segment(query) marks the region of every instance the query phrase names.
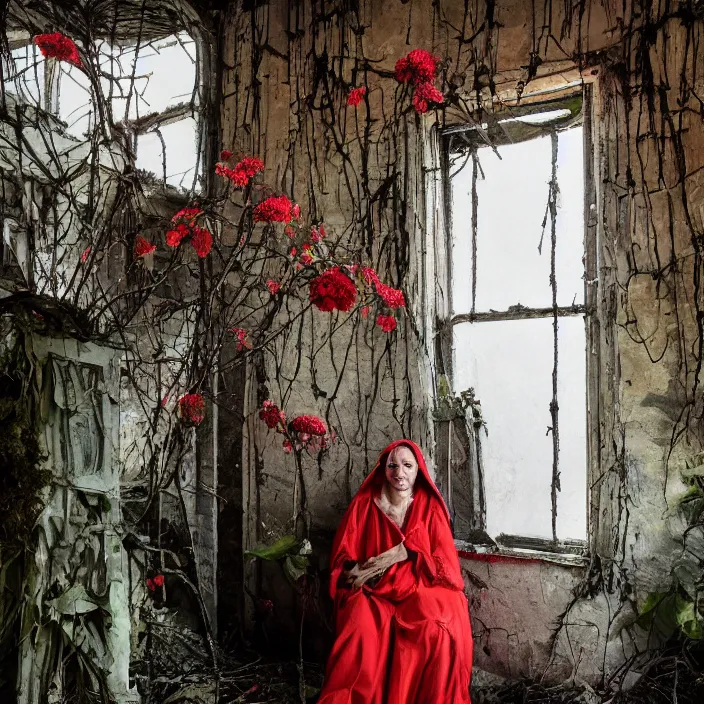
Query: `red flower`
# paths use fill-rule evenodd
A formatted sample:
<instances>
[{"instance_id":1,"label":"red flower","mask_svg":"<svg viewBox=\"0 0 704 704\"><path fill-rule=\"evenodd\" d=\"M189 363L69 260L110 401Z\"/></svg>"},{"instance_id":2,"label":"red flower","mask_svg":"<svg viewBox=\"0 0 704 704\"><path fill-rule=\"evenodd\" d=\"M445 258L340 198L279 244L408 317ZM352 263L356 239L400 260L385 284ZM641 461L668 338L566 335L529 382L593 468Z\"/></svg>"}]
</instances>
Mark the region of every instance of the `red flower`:
<instances>
[{"instance_id":1,"label":"red flower","mask_svg":"<svg viewBox=\"0 0 704 704\"><path fill-rule=\"evenodd\" d=\"M149 254L155 250L156 246L148 241L140 235L138 235L135 242L135 247L134 254L135 258L139 258Z\"/></svg>"},{"instance_id":2,"label":"red flower","mask_svg":"<svg viewBox=\"0 0 704 704\"><path fill-rule=\"evenodd\" d=\"M327 270L310 282L310 301L322 311L329 312L336 309L342 311L349 311L353 306L357 296L357 289L354 283L340 269L335 267Z\"/></svg>"},{"instance_id":3,"label":"red flower","mask_svg":"<svg viewBox=\"0 0 704 704\"><path fill-rule=\"evenodd\" d=\"M285 426L286 420L285 414L271 401L267 400L263 402L263 406L259 413L260 419L264 421L268 428L272 429Z\"/></svg>"},{"instance_id":4,"label":"red flower","mask_svg":"<svg viewBox=\"0 0 704 704\"><path fill-rule=\"evenodd\" d=\"M297 253L297 249L296 247L292 247L290 251L290 255L291 257L295 257Z\"/></svg>"},{"instance_id":5,"label":"red flower","mask_svg":"<svg viewBox=\"0 0 704 704\"><path fill-rule=\"evenodd\" d=\"M192 224L195 219L203 212L201 209L196 206L184 208L177 212L172 218L172 223L177 223L184 220L187 224Z\"/></svg>"},{"instance_id":6,"label":"red flower","mask_svg":"<svg viewBox=\"0 0 704 704\"><path fill-rule=\"evenodd\" d=\"M274 295L280 291L281 285L279 282L269 279L266 283L271 295Z\"/></svg>"},{"instance_id":7,"label":"red flower","mask_svg":"<svg viewBox=\"0 0 704 704\"><path fill-rule=\"evenodd\" d=\"M377 280L376 287L377 293L383 300L387 306L394 309L405 306L405 300L402 291L393 288Z\"/></svg>"},{"instance_id":8,"label":"red flower","mask_svg":"<svg viewBox=\"0 0 704 704\"><path fill-rule=\"evenodd\" d=\"M153 578L148 578L146 581L147 586L150 591L154 592L158 587L162 587L164 584L164 575L160 574L156 574Z\"/></svg>"},{"instance_id":9,"label":"red flower","mask_svg":"<svg viewBox=\"0 0 704 704\"><path fill-rule=\"evenodd\" d=\"M392 332L396 327L397 323L395 318L391 315L387 316L379 315L377 318L376 324L386 333Z\"/></svg>"},{"instance_id":10,"label":"red flower","mask_svg":"<svg viewBox=\"0 0 704 704\"><path fill-rule=\"evenodd\" d=\"M265 613L269 613L273 611L274 607L273 601L266 599L259 598L257 601L257 605L260 611Z\"/></svg>"},{"instance_id":11,"label":"red flower","mask_svg":"<svg viewBox=\"0 0 704 704\"><path fill-rule=\"evenodd\" d=\"M364 279L367 284L370 285L373 283L377 284L379 282L379 278L376 272L373 268L369 267L363 267L361 271Z\"/></svg>"},{"instance_id":12,"label":"red flower","mask_svg":"<svg viewBox=\"0 0 704 704\"><path fill-rule=\"evenodd\" d=\"M309 244L303 244L303 252L299 260L303 265L307 266L313 263L314 257L312 251L312 246Z\"/></svg>"},{"instance_id":13,"label":"red flower","mask_svg":"<svg viewBox=\"0 0 704 704\"><path fill-rule=\"evenodd\" d=\"M363 306L360 311L362 316L365 320L368 316L371 308L370 306Z\"/></svg>"},{"instance_id":14,"label":"red flower","mask_svg":"<svg viewBox=\"0 0 704 704\"><path fill-rule=\"evenodd\" d=\"M200 394L195 393L193 394L186 394L181 397L178 403L179 415L184 425L191 426L197 426L201 424L205 417L205 402L203 398Z\"/></svg>"},{"instance_id":15,"label":"red flower","mask_svg":"<svg viewBox=\"0 0 704 704\"><path fill-rule=\"evenodd\" d=\"M215 168L215 174L232 180L234 173L233 169L222 163L218 162Z\"/></svg>"},{"instance_id":16,"label":"red flower","mask_svg":"<svg viewBox=\"0 0 704 704\"><path fill-rule=\"evenodd\" d=\"M293 448L291 443L289 439L285 439L283 443L283 449L286 454L288 454L292 452Z\"/></svg>"},{"instance_id":17,"label":"red flower","mask_svg":"<svg viewBox=\"0 0 704 704\"><path fill-rule=\"evenodd\" d=\"M91 247L87 247L82 253L80 257L81 262L85 263L87 260L91 252Z\"/></svg>"},{"instance_id":18,"label":"red flower","mask_svg":"<svg viewBox=\"0 0 704 704\"><path fill-rule=\"evenodd\" d=\"M80 68L84 67L83 66L77 47L73 40L58 32L38 35L34 38L34 43L38 46L42 54L46 57L68 62Z\"/></svg>"},{"instance_id":19,"label":"red flower","mask_svg":"<svg viewBox=\"0 0 704 704\"><path fill-rule=\"evenodd\" d=\"M191 242L197 254L201 259L207 256L211 250L213 241L211 233L206 229L198 226L194 226Z\"/></svg>"},{"instance_id":20,"label":"red flower","mask_svg":"<svg viewBox=\"0 0 704 704\"><path fill-rule=\"evenodd\" d=\"M234 168L230 168L221 162L217 164L215 170L216 174L228 178L236 187L241 188L245 187L249 182L252 177L264 169L264 163L256 157L244 157ZM233 155L229 152L222 152L229 154L228 158Z\"/></svg>"},{"instance_id":21,"label":"red flower","mask_svg":"<svg viewBox=\"0 0 704 704\"><path fill-rule=\"evenodd\" d=\"M295 238L296 234L296 228L290 225L287 225L284 230L285 234L291 239Z\"/></svg>"},{"instance_id":22,"label":"red flower","mask_svg":"<svg viewBox=\"0 0 704 704\"><path fill-rule=\"evenodd\" d=\"M189 229L187 225L183 224L178 224L175 229L169 230L166 234L166 242L169 247L178 247L184 238L189 235Z\"/></svg>"},{"instance_id":23,"label":"red flower","mask_svg":"<svg viewBox=\"0 0 704 704\"><path fill-rule=\"evenodd\" d=\"M395 76L398 81L404 83L410 83L414 85L431 82L436 78L438 58L433 56L425 50L421 49L414 49L406 56L398 60L395 67Z\"/></svg>"},{"instance_id":24,"label":"red flower","mask_svg":"<svg viewBox=\"0 0 704 704\"><path fill-rule=\"evenodd\" d=\"M303 415L295 418L291 421L290 426L293 431L303 435L316 436L324 436L327 432L327 427L324 421L318 417L310 415Z\"/></svg>"},{"instance_id":25,"label":"red flower","mask_svg":"<svg viewBox=\"0 0 704 704\"><path fill-rule=\"evenodd\" d=\"M237 349L241 350L245 348L251 349L252 345L247 339L247 331L241 328L234 327L229 330L237 339L238 343Z\"/></svg>"},{"instance_id":26,"label":"red flower","mask_svg":"<svg viewBox=\"0 0 704 704\"><path fill-rule=\"evenodd\" d=\"M169 398L169 394L166 394L162 399L160 404L162 408L166 406L167 403Z\"/></svg>"},{"instance_id":27,"label":"red flower","mask_svg":"<svg viewBox=\"0 0 704 704\"><path fill-rule=\"evenodd\" d=\"M421 114L427 112L429 102L440 104L444 103L444 97L441 91L436 88L432 83L422 83L415 87L413 101L413 105L417 112Z\"/></svg>"},{"instance_id":28,"label":"red flower","mask_svg":"<svg viewBox=\"0 0 704 704\"><path fill-rule=\"evenodd\" d=\"M253 217L255 222L281 222L288 223L300 214L300 207L292 203L285 194L280 196L271 196L266 199L255 207L253 211Z\"/></svg>"},{"instance_id":29,"label":"red flower","mask_svg":"<svg viewBox=\"0 0 704 704\"><path fill-rule=\"evenodd\" d=\"M320 243L324 239L326 235L324 227L321 223L318 227L314 226L311 229L311 238L312 242L316 243Z\"/></svg>"},{"instance_id":30,"label":"red flower","mask_svg":"<svg viewBox=\"0 0 704 704\"><path fill-rule=\"evenodd\" d=\"M367 92L367 88L364 86L352 89L349 94L347 100L347 104L351 106L355 106L359 105L362 101Z\"/></svg>"},{"instance_id":31,"label":"red flower","mask_svg":"<svg viewBox=\"0 0 704 704\"><path fill-rule=\"evenodd\" d=\"M227 161L232 158L233 155L231 151L227 150L222 150L220 155L220 159L223 161Z\"/></svg>"},{"instance_id":32,"label":"red flower","mask_svg":"<svg viewBox=\"0 0 704 704\"><path fill-rule=\"evenodd\" d=\"M265 167L263 162L259 159L255 157L245 157L234 167L234 177L233 181L237 182L239 181L243 186L247 184L251 178L255 176L259 172L263 171Z\"/></svg>"}]
</instances>

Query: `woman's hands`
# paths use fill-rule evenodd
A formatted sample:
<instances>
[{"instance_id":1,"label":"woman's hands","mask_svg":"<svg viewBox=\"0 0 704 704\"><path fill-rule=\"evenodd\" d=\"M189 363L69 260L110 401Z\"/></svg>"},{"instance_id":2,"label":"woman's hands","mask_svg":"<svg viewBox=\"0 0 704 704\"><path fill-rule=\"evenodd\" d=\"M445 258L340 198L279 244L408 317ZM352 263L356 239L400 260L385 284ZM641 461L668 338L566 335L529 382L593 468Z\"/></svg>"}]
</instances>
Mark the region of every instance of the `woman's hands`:
<instances>
[{"instance_id":1,"label":"woman's hands","mask_svg":"<svg viewBox=\"0 0 704 704\"><path fill-rule=\"evenodd\" d=\"M359 589L366 583L372 579L380 576L388 569L396 563L404 561L408 558L408 553L403 543L401 543L377 556L369 559L361 565L356 563L350 570L343 573L343 578L346 583L354 588Z\"/></svg>"}]
</instances>

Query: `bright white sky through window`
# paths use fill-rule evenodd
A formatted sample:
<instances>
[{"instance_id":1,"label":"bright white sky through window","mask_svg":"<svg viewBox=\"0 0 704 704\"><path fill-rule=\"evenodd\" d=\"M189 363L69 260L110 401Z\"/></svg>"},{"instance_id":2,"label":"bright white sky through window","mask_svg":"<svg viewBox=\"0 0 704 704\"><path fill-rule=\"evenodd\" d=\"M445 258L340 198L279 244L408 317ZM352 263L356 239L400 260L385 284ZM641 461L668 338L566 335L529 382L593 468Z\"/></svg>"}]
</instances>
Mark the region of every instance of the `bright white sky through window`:
<instances>
[{"instance_id":1,"label":"bright white sky through window","mask_svg":"<svg viewBox=\"0 0 704 704\"><path fill-rule=\"evenodd\" d=\"M96 44L102 69L101 90L106 98L110 95L114 122L123 122L127 113L130 120L163 112L177 105L191 102L197 78L195 65L196 49L194 41L186 32L141 45L137 52L134 46L116 47L103 40ZM164 155L166 163L166 182L171 185L191 189L197 165L197 120L191 114L160 128L161 139L154 129L137 137L137 168L153 173L159 178L164 177ZM58 117L67 124L69 134L83 140L93 128L96 115L90 82L84 71L64 62L59 62ZM26 102L42 107L45 60L32 42L12 52L16 76L6 81L7 88L19 95ZM127 97L130 92L129 107Z\"/></svg>"},{"instance_id":2,"label":"bright white sky through window","mask_svg":"<svg viewBox=\"0 0 704 704\"><path fill-rule=\"evenodd\" d=\"M552 539L551 486L553 455L550 409L552 394L553 344L552 316L538 319L459 323L454 326L454 385L457 392L473 386L480 401L489 436L481 436L487 511L487 531L493 538L501 533ZM476 312L504 311L517 304L533 308L552 307L550 220L542 234L551 177L551 138L547 136L498 148L501 159L487 147L478 151L482 171L477 182L478 210ZM587 481L585 324L583 316L559 317L558 350L558 399L559 407L561 491L558 495L557 539L586 539L586 485ZM584 176L582 127L559 132L558 155L559 204L557 222L556 274L559 307L584 303ZM470 313L472 301L472 159L452 180L453 210L453 314Z\"/></svg>"}]
</instances>

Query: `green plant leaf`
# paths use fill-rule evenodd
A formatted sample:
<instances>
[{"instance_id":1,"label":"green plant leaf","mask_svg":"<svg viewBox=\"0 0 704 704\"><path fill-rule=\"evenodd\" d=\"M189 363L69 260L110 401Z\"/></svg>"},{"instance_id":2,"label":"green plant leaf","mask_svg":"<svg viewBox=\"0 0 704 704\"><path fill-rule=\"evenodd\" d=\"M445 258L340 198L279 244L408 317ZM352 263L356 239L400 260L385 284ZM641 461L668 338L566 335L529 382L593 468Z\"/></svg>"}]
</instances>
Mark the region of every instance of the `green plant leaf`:
<instances>
[{"instance_id":1,"label":"green plant leaf","mask_svg":"<svg viewBox=\"0 0 704 704\"><path fill-rule=\"evenodd\" d=\"M695 621L694 602L678 596L676 600L676 623L681 626L691 621Z\"/></svg>"},{"instance_id":2,"label":"green plant leaf","mask_svg":"<svg viewBox=\"0 0 704 704\"><path fill-rule=\"evenodd\" d=\"M667 592L652 592L648 594L648 595L640 611L640 615L644 616L654 610L667 594Z\"/></svg>"},{"instance_id":3,"label":"green plant leaf","mask_svg":"<svg viewBox=\"0 0 704 704\"><path fill-rule=\"evenodd\" d=\"M288 555L284 562L284 570L287 577L292 583L296 583L300 578L306 574L309 562L307 557L303 555Z\"/></svg>"},{"instance_id":4,"label":"green plant leaf","mask_svg":"<svg viewBox=\"0 0 704 704\"><path fill-rule=\"evenodd\" d=\"M290 554L298 552L298 542L295 537L290 534L279 539L271 545L267 546L261 546L245 552L245 557L258 558L269 561L276 561Z\"/></svg>"}]
</instances>

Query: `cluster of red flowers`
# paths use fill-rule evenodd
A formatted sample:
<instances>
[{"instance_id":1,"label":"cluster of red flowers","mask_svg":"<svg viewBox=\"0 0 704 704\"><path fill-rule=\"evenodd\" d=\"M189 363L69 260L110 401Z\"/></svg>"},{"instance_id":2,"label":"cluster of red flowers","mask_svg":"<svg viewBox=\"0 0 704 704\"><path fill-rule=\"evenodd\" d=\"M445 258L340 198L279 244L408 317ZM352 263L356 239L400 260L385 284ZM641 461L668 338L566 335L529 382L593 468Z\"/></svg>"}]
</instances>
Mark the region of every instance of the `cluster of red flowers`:
<instances>
[{"instance_id":1,"label":"cluster of red flowers","mask_svg":"<svg viewBox=\"0 0 704 704\"><path fill-rule=\"evenodd\" d=\"M312 226L311 231L311 238L312 242L316 243L320 243L326 236L326 232L323 223L317 226Z\"/></svg>"},{"instance_id":2,"label":"cluster of red flowers","mask_svg":"<svg viewBox=\"0 0 704 704\"><path fill-rule=\"evenodd\" d=\"M267 400L263 402L263 406L259 413L260 419L264 421L268 428L273 429L277 428L278 432L283 432L286 424L286 415L271 401Z\"/></svg>"},{"instance_id":3,"label":"cluster of red flowers","mask_svg":"<svg viewBox=\"0 0 704 704\"><path fill-rule=\"evenodd\" d=\"M354 305L357 295L357 288L351 279L342 272L339 268L335 267L327 270L310 282L310 299L313 304L322 311L329 312L334 310L349 311Z\"/></svg>"},{"instance_id":4,"label":"cluster of red flowers","mask_svg":"<svg viewBox=\"0 0 704 704\"><path fill-rule=\"evenodd\" d=\"M201 424L205 418L205 400L200 394L194 393L192 394L185 394L179 399L178 406L178 410L179 416L184 425L191 426L197 426Z\"/></svg>"},{"instance_id":5,"label":"cluster of red flowers","mask_svg":"<svg viewBox=\"0 0 704 704\"><path fill-rule=\"evenodd\" d=\"M379 282L379 278L376 272L373 268L369 267L364 267L360 270L365 281L368 285L375 284Z\"/></svg>"},{"instance_id":6,"label":"cluster of red flowers","mask_svg":"<svg viewBox=\"0 0 704 704\"><path fill-rule=\"evenodd\" d=\"M238 351L246 348L251 350L252 345L247 338L248 334L246 330L241 328L234 327L229 330L235 337L238 341L238 345L237 347Z\"/></svg>"},{"instance_id":7,"label":"cluster of red flowers","mask_svg":"<svg viewBox=\"0 0 704 704\"><path fill-rule=\"evenodd\" d=\"M138 235L136 238L135 243L134 255L136 259L147 255L156 250L156 245L152 244L142 236Z\"/></svg>"},{"instance_id":8,"label":"cluster of red flowers","mask_svg":"<svg viewBox=\"0 0 704 704\"><path fill-rule=\"evenodd\" d=\"M153 578L147 578L146 583L149 591L154 592L158 587L162 587L164 584L164 575L160 574L156 574Z\"/></svg>"},{"instance_id":9,"label":"cluster of red flowers","mask_svg":"<svg viewBox=\"0 0 704 704\"><path fill-rule=\"evenodd\" d=\"M395 289L377 280L376 285L376 289L377 293L388 307L394 309L405 306L405 299L402 291L398 289Z\"/></svg>"},{"instance_id":10,"label":"cluster of red flowers","mask_svg":"<svg viewBox=\"0 0 704 704\"><path fill-rule=\"evenodd\" d=\"M442 104L444 101L444 97L441 91L435 87L432 83L424 83L415 87L413 99L413 105L416 111L421 114L427 112L430 103Z\"/></svg>"},{"instance_id":11,"label":"cluster of red flowers","mask_svg":"<svg viewBox=\"0 0 704 704\"><path fill-rule=\"evenodd\" d=\"M201 227L195 226L192 233L191 243L199 257L204 258L208 255L212 248L213 239L211 233L206 229Z\"/></svg>"},{"instance_id":12,"label":"cluster of red flowers","mask_svg":"<svg viewBox=\"0 0 704 704\"><path fill-rule=\"evenodd\" d=\"M395 76L398 81L404 83L410 83L414 85L431 82L436 78L438 59L425 50L421 49L414 49L407 55L398 60L395 67Z\"/></svg>"},{"instance_id":13,"label":"cluster of red flowers","mask_svg":"<svg viewBox=\"0 0 704 704\"><path fill-rule=\"evenodd\" d=\"M197 207L183 208L175 214L172 219L173 228L166 233L166 242L169 247L178 247L185 238L191 243L200 259L206 257L210 252L212 248L213 240L211 233L206 229L197 225L194 220L203 212Z\"/></svg>"},{"instance_id":14,"label":"cluster of red flowers","mask_svg":"<svg viewBox=\"0 0 704 704\"><path fill-rule=\"evenodd\" d=\"M333 432L329 434L325 422L319 417L312 415L303 415L295 417L287 427L285 414L272 401L266 400L259 412L259 416L269 428L284 436L283 447L284 452L289 453L293 451L294 447L299 450L304 449L323 449L336 438Z\"/></svg>"},{"instance_id":15,"label":"cluster of red flowers","mask_svg":"<svg viewBox=\"0 0 704 704\"><path fill-rule=\"evenodd\" d=\"M232 168L223 163L216 164L216 174L229 179L236 187L241 188L247 186L250 180L258 173L264 170L264 163L259 159L255 157L245 157ZM220 156L229 155L227 158L231 158L231 152L224 151Z\"/></svg>"},{"instance_id":16,"label":"cluster of red flowers","mask_svg":"<svg viewBox=\"0 0 704 704\"><path fill-rule=\"evenodd\" d=\"M390 315L388 316L380 315L377 317L376 324L386 333L390 333L396 328L397 322L394 316Z\"/></svg>"},{"instance_id":17,"label":"cluster of red flowers","mask_svg":"<svg viewBox=\"0 0 704 704\"><path fill-rule=\"evenodd\" d=\"M397 61L395 69L395 75L398 82L409 83L414 89L413 105L418 113L426 113L430 103L442 104L444 100L443 93L433 85L436 78L438 67L438 59L423 49L414 49L406 56Z\"/></svg>"},{"instance_id":18,"label":"cluster of red flowers","mask_svg":"<svg viewBox=\"0 0 704 704\"><path fill-rule=\"evenodd\" d=\"M183 208L172 217L172 223L181 223L192 224L198 216L202 214L203 211L197 206Z\"/></svg>"},{"instance_id":19,"label":"cluster of red flowers","mask_svg":"<svg viewBox=\"0 0 704 704\"><path fill-rule=\"evenodd\" d=\"M289 223L294 219L300 218L300 206L291 202L287 196L282 195L280 196L271 196L266 199L255 207L253 211L253 217L255 222L280 222Z\"/></svg>"},{"instance_id":20,"label":"cluster of red flowers","mask_svg":"<svg viewBox=\"0 0 704 704\"><path fill-rule=\"evenodd\" d=\"M327 432L327 427L324 421L317 416L309 415L302 415L292 419L290 426L293 431L305 436L324 436Z\"/></svg>"},{"instance_id":21,"label":"cluster of red flowers","mask_svg":"<svg viewBox=\"0 0 704 704\"><path fill-rule=\"evenodd\" d=\"M328 434L328 430L325 423L321 418L311 415L301 415L292 420L289 427L292 434L294 434L294 440L298 449L317 450L324 449L335 439L334 433ZM285 452L289 453L294 449L289 438L284 443L283 448Z\"/></svg>"},{"instance_id":22,"label":"cluster of red flowers","mask_svg":"<svg viewBox=\"0 0 704 704\"><path fill-rule=\"evenodd\" d=\"M391 287L381 282L378 275L374 269L370 267L365 267L361 270L365 282L369 285L374 285L377 293L381 298L386 306L393 309L405 306L405 299L402 291Z\"/></svg>"},{"instance_id":23,"label":"cluster of red flowers","mask_svg":"<svg viewBox=\"0 0 704 704\"><path fill-rule=\"evenodd\" d=\"M272 296L279 292L280 288L281 288L281 284L275 280L269 279L266 283L268 289Z\"/></svg>"},{"instance_id":24,"label":"cluster of red flowers","mask_svg":"<svg viewBox=\"0 0 704 704\"><path fill-rule=\"evenodd\" d=\"M355 106L359 105L362 101L367 92L367 88L364 86L352 89L348 95L347 104L351 106Z\"/></svg>"},{"instance_id":25,"label":"cluster of red flowers","mask_svg":"<svg viewBox=\"0 0 704 704\"><path fill-rule=\"evenodd\" d=\"M76 45L73 40L59 32L43 34L38 35L34 38L34 42L39 48L43 56L70 63L80 68L84 68Z\"/></svg>"}]
</instances>

